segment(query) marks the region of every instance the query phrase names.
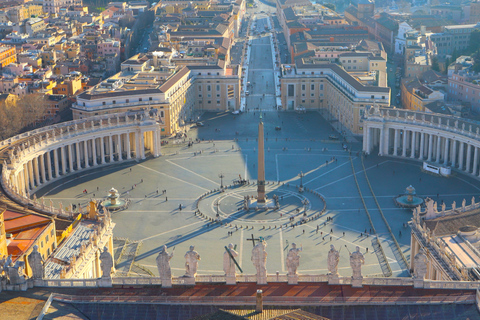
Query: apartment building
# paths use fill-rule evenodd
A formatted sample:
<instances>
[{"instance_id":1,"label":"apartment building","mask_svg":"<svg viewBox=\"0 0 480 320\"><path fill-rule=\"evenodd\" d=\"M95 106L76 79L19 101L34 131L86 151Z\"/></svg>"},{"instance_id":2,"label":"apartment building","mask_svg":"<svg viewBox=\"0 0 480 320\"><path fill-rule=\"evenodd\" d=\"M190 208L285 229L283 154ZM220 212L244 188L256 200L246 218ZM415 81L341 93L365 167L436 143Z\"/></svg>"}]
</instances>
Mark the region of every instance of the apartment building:
<instances>
[{"instance_id":1,"label":"apartment building","mask_svg":"<svg viewBox=\"0 0 480 320\"><path fill-rule=\"evenodd\" d=\"M355 134L361 135L363 131L361 120L366 105L390 106L390 88L374 86L367 83L363 83L336 64L317 62L313 60L299 59L294 66L283 66L283 75L281 79L281 95L282 105L288 110L306 109L311 110L326 110L346 128Z\"/></svg>"},{"instance_id":2,"label":"apartment building","mask_svg":"<svg viewBox=\"0 0 480 320\"><path fill-rule=\"evenodd\" d=\"M421 83L417 78L403 78L401 86L401 96L402 104L403 108L415 111L419 111L423 112L426 111L425 106L433 102L438 101L444 101L444 93L441 92Z\"/></svg>"},{"instance_id":3,"label":"apartment building","mask_svg":"<svg viewBox=\"0 0 480 320\"><path fill-rule=\"evenodd\" d=\"M464 49L468 48L470 41L470 35L473 30L480 29L480 24L479 23L475 24L455 25L445 26L443 33L435 33L430 35L430 39L434 42L437 48L437 52L439 57L444 57L447 55L452 55L455 50L459 53Z\"/></svg>"},{"instance_id":4,"label":"apartment building","mask_svg":"<svg viewBox=\"0 0 480 320\"><path fill-rule=\"evenodd\" d=\"M480 74L475 72L466 69L462 70L454 71L452 75L448 79L448 99L449 101L465 103L469 105L473 111L480 112Z\"/></svg>"},{"instance_id":5,"label":"apartment building","mask_svg":"<svg viewBox=\"0 0 480 320\"><path fill-rule=\"evenodd\" d=\"M0 45L0 67L2 68L10 64L11 63L15 63L16 61L16 48L13 46L4 45Z\"/></svg>"}]
</instances>

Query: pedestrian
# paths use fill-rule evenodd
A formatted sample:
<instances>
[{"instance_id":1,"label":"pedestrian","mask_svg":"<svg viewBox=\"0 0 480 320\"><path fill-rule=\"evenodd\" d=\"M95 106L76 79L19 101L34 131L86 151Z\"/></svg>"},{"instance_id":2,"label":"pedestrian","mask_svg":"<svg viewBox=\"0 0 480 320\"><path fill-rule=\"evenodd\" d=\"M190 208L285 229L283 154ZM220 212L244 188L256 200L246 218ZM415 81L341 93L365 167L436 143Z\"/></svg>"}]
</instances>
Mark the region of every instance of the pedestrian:
<instances>
[{"instance_id":1,"label":"pedestrian","mask_svg":"<svg viewBox=\"0 0 480 320\"><path fill-rule=\"evenodd\" d=\"M366 251L368 254L368 248L367 246Z\"/></svg>"},{"instance_id":2,"label":"pedestrian","mask_svg":"<svg viewBox=\"0 0 480 320\"><path fill-rule=\"evenodd\" d=\"M343 232L343 236L345 236L345 232Z\"/></svg>"},{"instance_id":3,"label":"pedestrian","mask_svg":"<svg viewBox=\"0 0 480 320\"><path fill-rule=\"evenodd\" d=\"M331 228L330 233L333 233L333 229L332 230Z\"/></svg>"},{"instance_id":4,"label":"pedestrian","mask_svg":"<svg viewBox=\"0 0 480 320\"><path fill-rule=\"evenodd\" d=\"M159 191L157 188L156 193L158 196Z\"/></svg>"},{"instance_id":5,"label":"pedestrian","mask_svg":"<svg viewBox=\"0 0 480 320\"><path fill-rule=\"evenodd\" d=\"M332 241L332 237L330 235L330 241Z\"/></svg>"},{"instance_id":6,"label":"pedestrian","mask_svg":"<svg viewBox=\"0 0 480 320\"><path fill-rule=\"evenodd\" d=\"M143 183L143 179L141 179L141 183Z\"/></svg>"},{"instance_id":7,"label":"pedestrian","mask_svg":"<svg viewBox=\"0 0 480 320\"><path fill-rule=\"evenodd\" d=\"M165 201L167 202L168 201L168 197L164 198L167 199Z\"/></svg>"},{"instance_id":8,"label":"pedestrian","mask_svg":"<svg viewBox=\"0 0 480 320\"><path fill-rule=\"evenodd\" d=\"M303 234L305 234L305 229L303 229Z\"/></svg>"},{"instance_id":9,"label":"pedestrian","mask_svg":"<svg viewBox=\"0 0 480 320\"><path fill-rule=\"evenodd\" d=\"M93 193L93 197L95 197L95 193Z\"/></svg>"}]
</instances>

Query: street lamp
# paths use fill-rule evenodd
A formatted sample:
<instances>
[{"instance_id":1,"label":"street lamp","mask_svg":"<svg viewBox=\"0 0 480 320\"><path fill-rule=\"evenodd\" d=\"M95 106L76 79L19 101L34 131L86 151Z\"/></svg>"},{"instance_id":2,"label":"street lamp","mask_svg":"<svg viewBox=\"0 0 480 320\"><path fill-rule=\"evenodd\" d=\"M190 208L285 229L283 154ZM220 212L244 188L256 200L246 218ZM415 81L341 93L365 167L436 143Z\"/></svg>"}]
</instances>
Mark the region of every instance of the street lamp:
<instances>
[{"instance_id":1,"label":"street lamp","mask_svg":"<svg viewBox=\"0 0 480 320\"><path fill-rule=\"evenodd\" d=\"M220 188L223 189L223 181L224 175L225 174L221 173L217 176L221 179L221 183Z\"/></svg>"},{"instance_id":2,"label":"street lamp","mask_svg":"<svg viewBox=\"0 0 480 320\"><path fill-rule=\"evenodd\" d=\"M307 207L309 203L308 199L305 198L302 202L302 203L304 206L304 216L308 215L307 214Z\"/></svg>"},{"instance_id":3,"label":"street lamp","mask_svg":"<svg viewBox=\"0 0 480 320\"><path fill-rule=\"evenodd\" d=\"M300 172L299 176L300 178L300 189L303 190L303 178L305 174L302 173L304 172Z\"/></svg>"}]
</instances>

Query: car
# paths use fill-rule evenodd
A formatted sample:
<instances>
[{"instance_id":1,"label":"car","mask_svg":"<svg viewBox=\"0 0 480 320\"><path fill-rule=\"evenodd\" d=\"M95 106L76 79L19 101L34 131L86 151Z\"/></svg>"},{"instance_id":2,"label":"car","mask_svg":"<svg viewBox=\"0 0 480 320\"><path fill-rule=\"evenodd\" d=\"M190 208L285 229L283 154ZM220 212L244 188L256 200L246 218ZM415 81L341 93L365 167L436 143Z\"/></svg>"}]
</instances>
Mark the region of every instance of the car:
<instances>
[{"instance_id":1,"label":"car","mask_svg":"<svg viewBox=\"0 0 480 320\"><path fill-rule=\"evenodd\" d=\"M231 113L235 115L236 115L240 114L240 110L236 110Z\"/></svg>"},{"instance_id":2,"label":"car","mask_svg":"<svg viewBox=\"0 0 480 320\"><path fill-rule=\"evenodd\" d=\"M339 138L337 135L331 134L329 136L330 141L331 140L338 140Z\"/></svg>"},{"instance_id":3,"label":"car","mask_svg":"<svg viewBox=\"0 0 480 320\"><path fill-rule=\"evenodd\" d=\"M247 89L245 92L246 97L247 96L249 95L249 91Z\"/></svg>"},{"instance_id":4,"label":"car","mask_svg":"<svg viewBox=\"0 0 480 320\"><path fill-rule=\"evenodd\" d=\"M281 129L281 127L280 126L277 126L276 125L275 130L280 131Z\"/></svg>"},{"instance_id":5,"label":"car","mask_svg":"<svg viewBox=\"0 0 480 320\"><path fill-rule=\"evenodd\" d=\"M198 121L197 123L196 121L196 126L199 127L203 127L204 126L203 122Z\"/></svg>"}]
</instances>

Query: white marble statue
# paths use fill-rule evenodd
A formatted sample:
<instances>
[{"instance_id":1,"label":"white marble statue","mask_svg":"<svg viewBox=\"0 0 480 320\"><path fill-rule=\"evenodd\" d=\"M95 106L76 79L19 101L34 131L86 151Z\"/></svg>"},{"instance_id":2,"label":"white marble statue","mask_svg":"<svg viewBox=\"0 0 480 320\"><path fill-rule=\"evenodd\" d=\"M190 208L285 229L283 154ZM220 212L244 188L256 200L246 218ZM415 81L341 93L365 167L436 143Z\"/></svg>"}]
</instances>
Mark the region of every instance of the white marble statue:
<instances>
[{"instance_id":1,"label":"white marble statue","mask_svg":"<svg viewBox=\"0 0 480 320\"><path fill-rule=\"evenodd\" d=\"M357 246L355 251L350 254L350 264L352 268L352 278L355 279L362 279L361 268L365 261L363 254L360 252L360 248L361 247Z\"/></svg>"},{"instance_id":2,"label":"white marble statue","mask_svg":"<svg viewBox=\"0 0 480 320\"><path fill-rule=\"evenodd\" d=\"M256 269L257 279L260 277L266 277L267 270L266 269L267 254L266 249L267 244L265 240L260 240L262 241L258 241L254 248L252 249L252 253L251 260L253 263Z\"/></svg>"},{"instance_id":3,"label":"white marble statue","mask_svg":"<svg viewBox=\"0 0 480 320\"><path fill-rule=\"evenodd\" d=\"M466 199L463 199L462 204L462 211L465 212L466 208Z\"/></svg>"},{"instance_id":4,"label":"white marble statue","mask_svg":"<svg viewBox=\"0 0 480 320\"><path fill-rule=\"evenodd\" d=\"M169 254L167 251L167 246L163 245L156 259L157 266L160 278L163 280L166 280L171 279L172 275L171 271L170 262L174 254L173 252Z\"/></svg>"},{"instance_id":5,"label":"white marble statue","mask_svg":"<svg viewBox=\"0 0 480 320\"><path fill-rule=\"evenodd\" d=\"M186 261L185 264L186 271L185 276L190 277L195 277L195 276L197 272L198 264L199 259L200 261L200 255L193 249L196 248L192 245L191 247L190 245L190 250L186 252L185 256L184 256Z\"/></svg>"},{"instance_id":6,"label":"white marble statue","mask_svg":"<svg viewBox=\"0 0 480 320\"><path fill-rule=\"evenodd\" d=\"M292 247L289 251L287 255L286 264L289 276L293 276L297 274L297 269L299 265L300 257L299 252L302 251L302 248L297 248L295 243L292 243Z\"/></svg>"},{"instance_id":7,"label":"white marble statue","mask_svg":"<svg viewBox=\"0 0 480 320\"><path fill-rule=\"evenodd\" d=\"M226 276L229 277L235 276L236 267L232 257L234 257L234 258L238 256L238 253L234 250L234 246L231 242L228 246L228 252L226 251L224 252L223 259L223 269L225 273Z\"/></svg>"},{"instance_id":8,"label":"white marble statue","mask_svg":"<svg viewBox=\"0 0 480 320\"><path fill-rule=\"evenodd\" d=\"M420 280L424 280L427 273L427 258L423 250L424 249L420 249L419 253L416 254L414 258L414 276L415 278Z\"/></svg>"},{"instance_id":9,"label":"white marble statue","mask_svg":"<svg viewBox=\"0 0 480 320\"><path fill-rule=\"evenodd\" d=\"M339 251L335 249L334 245L331 245L328 254L327 263L328 261L328 268L329 274L336 276L338 275L339 252Z\"/></svg>"},{"instance_id":10,"label":"white marble statue","mask_svg":"<svg viewBox=\"0 0 480 320\"><path fill-rule=\"evenodd\" d=\"M12 285L16 285L21 284L25 282L25 276L22 271L25 266L25 262L20 260L17 260L14 266L11 265L7 267L7 274L9 279L9 283Z\"/></svg>"},{"instance_id":11,"label":"white marble statue","mask_svg":"<svg viewBox=\"0 0 480 320\"><path fill-rule=\"evenodd\" d=\"M456 209L456 201L453 201L452 206L452 210L455 211Z\"/></svg>"},{"instance_id":12,"label":"white marble statue","mask_svg":"<svg viewBox=\"0 0 480 320\"><path fill-rule=\"evenodd\" d=\"M107 247L104 247L104 251L100 254L101 266L102 274L102 278L111 278L111 275L113 267L113 259Z\"/></svg>"},{"instance_id":13,"label":"white marble statue","mask_svg":"<svg viewBox=\"0 0 480 320\"><path fill-rule=\"evenodd\" d=\"M32 271L32 275L33 279L42 279L44 275L43 264L44 264L44 260L42 256L38 251L38 246L34 244L32 253L28 256L28 262Z\"/></svg>"}]
</instances>

